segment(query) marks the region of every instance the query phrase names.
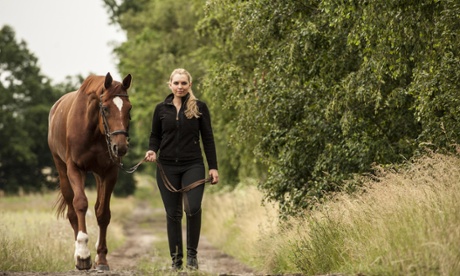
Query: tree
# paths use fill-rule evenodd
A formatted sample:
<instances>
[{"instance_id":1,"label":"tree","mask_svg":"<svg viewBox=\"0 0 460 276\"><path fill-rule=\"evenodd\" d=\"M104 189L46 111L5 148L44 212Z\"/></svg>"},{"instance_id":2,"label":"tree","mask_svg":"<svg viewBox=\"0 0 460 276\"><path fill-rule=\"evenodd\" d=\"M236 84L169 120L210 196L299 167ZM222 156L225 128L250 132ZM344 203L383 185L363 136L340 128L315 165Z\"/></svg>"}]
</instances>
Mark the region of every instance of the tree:
<instances>
[{"instance_id":1,"label":"tree","mask_svg":"<svg viewBox=\"0 0 460 276\"><path fill-rule=\"evenodd\" d=\"M459 87L459 6L456 0L399 1L395 0L313 1L271 1L267 0L241 1L218 0L166 3L155 0L125 1L117 7L112 0L105 1L112 4L113 18L127 31L128 41L116 50L120 58L120 68L125 72L134 71L140 83L135 87L140 111L136 116L140 137L148 137L151 109L150 104L164 99L157 91L166 90L163 85L171 70L179 65L191 68L205 77L199 79L200 97L213 101L211 108L215 124L219 158L226 177L239 181L239 177L257 177L268 198L277 201L285 214L312 207L328 193L353 188L349 183L354 174L372 173L374 164L388 165L401 163L420 153L427 144L437 150L455 151L460 138L457 102Z\"/></svg>"},{"instance_id":2,"label":"tree","mask_svg":"<svg viewBox=\"0 0 460 276\"><path fill-rule=\"evenodd\" d=\"M131 137L134 144L135 154L140 157L144 155L147 148L153 111L156 104L164 99L170 92L167 86L169 75L173 69L180 67L186 68L194 76L193 85L194 92L199 99L210 103L213 123L216 126L220 124L223 113L215 107L215 98L204 92L202 80L207 68L207 52L201 47L210 42L205 38L200 38L195 29L197 22L203 15L203 6L205 2L201 0L189 1L167 1L154 0L150 1L139 1L135 3L131 1L123 1L119 5L113 1L105 1L113 21L126 31L128 40L114 50L121 61L119 67L121 72L134 74L134 83L132 95L133 109L133 128L136 134ZM225 154L226 143L218 143L227 139L216 127L215 135L218 146L219 161L221 176L227 179L235 178L234 170L226 170L227 166L221 158L221 154Z\"/></svg>"},{"instance_id":3,"label":"tree","mask_svg":"<svg viewBox=\"0 0 460 276\"><path fill-rule=\"evenodd\" d=\"M48 171L53 165L47 143L47 127L48 113L51 106L58 94L51 85L49 80L40 73L36 57L30 53L25 42L16 42L14 29L5 25L0 31L0 106L1 110L0 123L0 140L2 145L0 149L0 189L9 192L17 192L21 187L27 190L39 190L52 184L44 171Z\"/></svg>"},{"instance_id":4,"label":"tree","mask_svg":"<svg viewBox=\"0 0 460 276\"><path fill-rule=\"evenodd\" d=\"M447 143L458 143L455 100L458 87L455 83L458 75L458 5L453 1L307 1L240 1L208 0L204 34L214 36L215 41L222 42L214 49L212 57L224 57L219 66L227 75L222 77L215 73L208 74L208 82L217 84L225 99L224 105L236 110L239 140L257 140L255 155L268 166L268 178L260 183L269 198L279 202L284 212L289 213L312 206L326 193L345 189L345 181L357 173L372 172L372 164L388 164L399 163L410 158L419 150L419 143L427 140L442 149ZM241 51L254 58L241 58ZM224 14L232 15L228 21Z\"/></svg>"}]
</instances>

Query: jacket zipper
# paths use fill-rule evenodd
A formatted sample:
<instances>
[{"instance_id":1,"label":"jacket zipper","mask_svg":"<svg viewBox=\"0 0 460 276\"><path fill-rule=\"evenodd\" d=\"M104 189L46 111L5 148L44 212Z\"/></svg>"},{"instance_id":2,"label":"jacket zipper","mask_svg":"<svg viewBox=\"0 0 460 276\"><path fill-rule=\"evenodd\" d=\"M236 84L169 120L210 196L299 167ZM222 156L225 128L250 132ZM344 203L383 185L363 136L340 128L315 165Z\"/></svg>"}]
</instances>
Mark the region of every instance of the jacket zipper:
<instances>
[{"instance_id":1,"label":"jacket zipper","mask_svg":"<svg viewBox=\"0 0 460 276\"><path fill-rule=\"evenodd\" d=\"M176 127L177 131L176 136L176 156L175 161L176 163L179 162L179 152L180 134L180 129L181 131L180 124L180 114L179 116L180 110L177 114L176 121Z\"/></svg>"},{"instance_id":2,"label":"jacket zipper","mask_svg":"<svg viewBox=\"0 0 460 276\"><path fill-rule=\"evenodd\" d=\"M179 155L180 149L179 149L181 130L181 122L183 119L181 115L182 112L186 104L188 99L184 100L186 101L183 101L180 109L178 113L176 110L174 104L170 103L169 104L173 107L176 112L176 127L177 131L176 136L176 154L175 163L179 162Z\"/></svg>"},{"instance_id":3,"label":"jacket zipper","mask_svg":"<svg viewBox=\"0 0 460 276\"><path fill-rule=\"evenodd\" d=\"M184 107L186 104L187 100L186 100L182 103L181 107L177 113L176 118L176 126L177 130L176 139L176 156L175 161L178 162L179 162L179 154L180 150L179 145L180 145L181 129L181 124L183 120L183 113Z\"/></svg>"}]
</instances>

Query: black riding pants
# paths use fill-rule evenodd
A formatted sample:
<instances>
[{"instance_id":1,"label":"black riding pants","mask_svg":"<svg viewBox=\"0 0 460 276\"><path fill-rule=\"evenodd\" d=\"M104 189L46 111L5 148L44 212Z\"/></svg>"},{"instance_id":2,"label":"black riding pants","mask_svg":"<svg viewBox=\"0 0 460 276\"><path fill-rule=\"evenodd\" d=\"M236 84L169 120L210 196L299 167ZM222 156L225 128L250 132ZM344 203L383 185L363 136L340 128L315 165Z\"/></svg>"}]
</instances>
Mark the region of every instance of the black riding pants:
<instances>
[{"instance_id":1,"label":"black riding pants","mask_svg":"<svg viewBox=\"0 0 460 276\"><path fill-rule=\"evenodd\" d=\"M200 235L201 223L201 205L205 186L201 185L185 193L174 193L169 191L164 184L158 168L157 169L157 181L166 212L167 222L167 228L168 238L171 256L173 260L177 264L182 264L183 251L182 238L182 220L184 209L186 214L187 222L187 255L190 257L196 257L198 244ZM185 187L205 177L205 165L201 162L184 165L169 165L161 164L167 178L172 185L177 189Z\"/></svg>"}]
</instances>

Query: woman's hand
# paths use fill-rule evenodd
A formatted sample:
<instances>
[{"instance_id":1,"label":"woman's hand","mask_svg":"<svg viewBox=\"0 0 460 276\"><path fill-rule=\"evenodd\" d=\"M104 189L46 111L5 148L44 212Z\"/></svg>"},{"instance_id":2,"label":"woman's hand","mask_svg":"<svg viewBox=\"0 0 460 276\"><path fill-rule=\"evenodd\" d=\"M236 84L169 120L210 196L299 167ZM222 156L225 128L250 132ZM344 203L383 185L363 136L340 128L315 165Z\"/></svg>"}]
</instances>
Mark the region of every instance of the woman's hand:
<instances>
[{"instance_id":1,"label":"woman's hand","mask_svg":"<svg viewBox=\"0 0 460 276\"><path fill-rule=\"evenodd\" d=\"M212 185L213 183L213 185L218 183L219 179L218 172L216 169L210 169L209 172L209 176L212 178L211 183Z\"/></svg>"},{"instance_id":2,"label":"woman's hand","mask_svg":"<svg viewBox=\"0 0 460 276\"><path fill-rule=\"evenodd\" d=\"M150 150L148 151L147 151L145 156L145 160L149 162L156 162L156 153L154 151Z\"/></svg>"}]
</instances>

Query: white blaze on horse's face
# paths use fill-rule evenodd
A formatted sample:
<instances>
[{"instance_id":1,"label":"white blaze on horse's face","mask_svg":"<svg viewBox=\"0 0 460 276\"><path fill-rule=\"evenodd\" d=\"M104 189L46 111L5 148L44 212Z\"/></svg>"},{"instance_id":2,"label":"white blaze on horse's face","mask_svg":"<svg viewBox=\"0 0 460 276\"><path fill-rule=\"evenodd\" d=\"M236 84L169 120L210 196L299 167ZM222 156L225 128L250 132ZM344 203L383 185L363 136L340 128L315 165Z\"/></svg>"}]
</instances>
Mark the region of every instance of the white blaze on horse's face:
<instances>
[{"instance_id":1,"label":"white blaze on horse's face","mask_svg":"<svg viewBox=\"0 0 460 276\"><path fill-rule=\"evenodd\" d=\"M75 243L75 252L74 259L75 257L75 262L77 262L77 257L79 257L81 259L85 259L89 257L90 257L90 251L87 245L88 244L88 240L89 238L87 234L82 232L83 231L79 231Z\"/></svg>"},{"instance_id":2,"label":"white blaze on horse's face","mask_svg":"<svg viewBox=\"0 0 460 276\"><path fill-rule=\"evenodd\" d=\"M116 105L120 112L121 112L123 105L123 100L118 96L114 98L113 101L115 105Z\"/></svg>"}]
</instances>

